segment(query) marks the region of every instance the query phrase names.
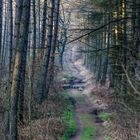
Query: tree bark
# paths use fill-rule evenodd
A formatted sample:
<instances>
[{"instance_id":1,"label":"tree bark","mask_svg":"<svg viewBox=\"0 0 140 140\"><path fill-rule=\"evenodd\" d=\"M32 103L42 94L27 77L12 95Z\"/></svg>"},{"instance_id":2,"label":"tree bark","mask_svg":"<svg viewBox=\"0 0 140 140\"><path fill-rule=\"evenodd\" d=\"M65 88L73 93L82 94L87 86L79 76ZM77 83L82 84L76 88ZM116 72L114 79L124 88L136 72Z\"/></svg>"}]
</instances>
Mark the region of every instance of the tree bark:
<instances>
[{"instance_id":1,"label":"tree bark","mask_svg":"<svg viewBox=\"0 0 140 140\"><path fill-rule=\"evenodd\" d=\"M56 8L55 6L54 19L55 19L54 22L54 31L53 40L52 49L50 57L50 66L49 70L50 68L49 79L46 90L46 94L50 93L49 92L50 85L52 84L54 76L54 70L55 56L56 49L58 42L57 41L58 37L58 33L59 21L59 12L60 4L60 0L57 0L55 3Z\"/></svg>"},{"instance_id":2,"label":"tree bark","mask_svg":"<svg viewBox=\"0 0 140 140\"><path fill-rule=\"evenodd\" d=\"M9 58L9 79L10 81L11 73L12 64L13 52L13 1L11 0L9 0L9 16L10 14L9 21L9 28L10 26L9 33L9 37L10 35L9 42L9 53L10 51Z\"/></svg>"},{"instance_id":3,"label":"tree bark","mask_svg":"<svg viewBox=\"0 0 140 140\"><path fill-rule=\"evenodd\" d=\"M12 82L10 98L11 98L10 103L10 140L17 140L17 132L18 134L17 127L17 117L18 101L19 91L18 93L19 87L20 70L23 60L26 59L27 46L28 40L28 31L30 15L30 0L24 0L23 3L23 12L21 20L20 29L17 47L16 52L14 67ZM18 7L20 6L18 5L17 5ZM18 4L20 4L19 2Z\"/></svg>"},{"instance_id":4,"label":"tree bark","mask_svg":"<svg viewBox=\"0 0 140 140\"><path fill-rule=\"evenodd\" d=\"M1 0L0 3L0 55L1 57L1 53L2 39L2 23L3 19L2 21L3 11L3 0ZM1 62L1 58L0 60Z\"/></svg>"},{"instance_id":5,"label":"tree bark","mask_svg":"<svg viewBox=\"0 0 140 140\"><path fill-rule=\"evenodd\" d=\"M53 21L54 17L52 16L54 16L54 12L55 2L54 0L51 0L51 7L48 26L49 26L48 32L47 43L47 47L46 47L44 60L43 69L42 81L43 81L41 89L41 97L40 101L42 102L46 97L47 99L46 88L47 80L49 67L50 55L52 47L53 31Z\"/></svg>"},{"instance_id":6,"label":"tree bark","mask_svg":"<svg viewBox=\"0 0 140 140\"><path fill-rule=\"evenodd\" d=\"M41 45L41 58L43 58L45 45L46 34L46 30L47 18L47 8L48 4L47 6L47 0L44 0L44 4L43 13L43 17L42 22L43 20L42 25L42 32Z\"/></svg>"}]
</instances>

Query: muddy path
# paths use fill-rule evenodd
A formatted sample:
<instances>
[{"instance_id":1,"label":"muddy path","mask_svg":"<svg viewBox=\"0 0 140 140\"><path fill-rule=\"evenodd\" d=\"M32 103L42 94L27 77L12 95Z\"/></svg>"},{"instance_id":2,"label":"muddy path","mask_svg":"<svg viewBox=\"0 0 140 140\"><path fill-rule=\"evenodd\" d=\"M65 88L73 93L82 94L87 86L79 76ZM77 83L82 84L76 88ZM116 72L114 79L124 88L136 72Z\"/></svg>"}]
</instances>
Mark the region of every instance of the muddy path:
<instances>
[{"instance_id":1,"label":"muddy path","mask_svg":"<svg viewBox=\"0 0 140 140\"><path fill-rule=\"evenodd\" d=\"M72 98L75 99L75 103L76 103L75 107L75 111L77 126L78 127L77 132L72 138L71 136L71 140L81 140L81 138L84 134L82 133L85 133L84 130L87 127L91 127L91 128L93 132L89 134L85 134L88 135L87 138L87 139L92 140L92 139L97 140L104 140L103 134L104 132L102 125L103 121L99 118L98 113L98 111L91 102L86 95L81 92L82 91L73 90L69 90L69 93ZM86 137L85 135L84 137Z\"/></svg>"},{"instance_id":2,"label":"muddy path","mask_svg":"<svg viewBox=\"0 0 140 140\"><path fill-rule=\"evenodd\" d=\"M71 59L67 56L65 59L66 66L65 75L69 75L72 77L74 77L74 79L69 85L65 85L65 87L69 94L72 99L74 100L75 104L75 116L77 124L77 131L75 135L71 137L71 140L104 140L104 133L103 122L99 117L99 113L100 111L96 104L94 104L94 101L90 99L90 96L88 96L90 91L90 87L92 87L92 84L90 76L90 74L86 73L87 74L82 74L85 73L85 70L82 64L83 63L78 63L75 61L71 61Z\"/></svg>"}]
</instances>

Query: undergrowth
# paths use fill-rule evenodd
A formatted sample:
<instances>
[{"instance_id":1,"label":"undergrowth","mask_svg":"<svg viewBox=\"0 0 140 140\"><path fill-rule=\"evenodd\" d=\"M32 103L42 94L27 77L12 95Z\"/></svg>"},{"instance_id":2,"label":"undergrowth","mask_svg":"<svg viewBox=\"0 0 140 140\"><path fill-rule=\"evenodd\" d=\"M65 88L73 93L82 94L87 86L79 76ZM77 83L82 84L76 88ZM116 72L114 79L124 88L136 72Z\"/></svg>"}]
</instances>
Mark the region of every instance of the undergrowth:
<instances>
[{"instance_id":1,"label":"undergrowth","mask_svg":"<svg viewBox=\"0 0 140 140\"><path fill-rule=\"evenodd\" d=\"M66 130L64 135L62 139L63 140L69 140L70 137L76 133L77 127L76 120L75 119L74 108L71 101L70 102L68 94L65 94L66 99L67 97L67 102L66 111L64 113L63 117L64 121L66 124Z\"/></svg>"},{"instance_id":2,"label":"undergrowth","mask_svg":"<svg viewBox=\"0 0 140 140\"><path fill-rule=\"evenodd\" d=\"M110 119L109 113L105 112L101 112L99 116L99 117L102 119L100 120L107 121Z\"/></svg>"},{"instance_id":3,"label":"undergrowth","mask_svg":"<svg viewBox=\"0 0 140 140\"><path fill-rule=\"evenodd\" d=\"M97 132L97 128L91 123L92 121L91 120L93 119L91 115L85 115L81 116L81 119L84 124L84 126L83 131L81 135L81 139L79 140L93 140L96 136Z\"/></svg>"}]
</instances>

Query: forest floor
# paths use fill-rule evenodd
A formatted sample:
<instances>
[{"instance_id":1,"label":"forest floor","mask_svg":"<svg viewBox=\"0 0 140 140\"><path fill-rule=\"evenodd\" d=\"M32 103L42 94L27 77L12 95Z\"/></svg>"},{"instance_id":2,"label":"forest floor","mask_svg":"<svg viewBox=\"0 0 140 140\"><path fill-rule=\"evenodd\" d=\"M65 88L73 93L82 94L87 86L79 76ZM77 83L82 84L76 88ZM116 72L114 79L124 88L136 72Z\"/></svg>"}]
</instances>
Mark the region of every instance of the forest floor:
<instances>
[{"instance_id":1,"label":"forest floor","mask_svg":"<svg viewBox=\"0 0 140 140\"><path fill-rule=\"evenodd\" d=\"M99 117L101 112L104 108L104 104L100 102L98 98L94 95L91 96L90 93L92 92L93 84L94 79L88 71L82 64L82 59L75 60L71 60L71 58L70 57L66 55L68 57L65 57L65 72L64 77L66 77L70 79L72 78L74 79L72 83L68 86L67 90L69 94L69 96L73 99L75 111L75 117L77 124L77 132L71 138L71 140L104 140L105 133L104 130L105 129L103 125L104 121Z\"/></svg>"}]
</instances>

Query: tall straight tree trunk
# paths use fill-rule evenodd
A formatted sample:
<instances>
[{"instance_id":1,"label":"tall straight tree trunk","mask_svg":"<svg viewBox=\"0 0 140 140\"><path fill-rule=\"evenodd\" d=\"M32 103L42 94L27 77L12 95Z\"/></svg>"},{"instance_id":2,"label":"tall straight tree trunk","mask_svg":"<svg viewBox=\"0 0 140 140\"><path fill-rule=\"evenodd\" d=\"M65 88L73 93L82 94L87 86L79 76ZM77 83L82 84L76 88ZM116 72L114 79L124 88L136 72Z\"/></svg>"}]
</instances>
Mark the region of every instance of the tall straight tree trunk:
<instances>
[{"instance_id":1,"label":"tall straight tree trunk","mask_svg":"<svg viewBox=\"0 0 140 140\"><path fill-rule=\"evenodd\" d=\"M37 13L38 17L37 19L37 17L35 18L39 21L37 22L38 28L38 33L37 31L38 37L37 35L38 41L38 45L36 46L40 47L40 38L41 34L40 29L40 0L38 0L37 4L38 10L38 15Z\"/></svg>"},{"instance_id":2,"label":"tall straight tree trunk","mask_svg":"<svg viewBox=\"0 0 140 140\"><path fill-rule=\"evenodd\" d=\"M127 53L128 53L126 48L127 46L127 22L129 21L125 20L124 21L122 24L122 35L123 49L122 47L123 60L122 61L125 68L126 70L127 66ZM127 81L126 76L122 76L122 80L121 84L122 82L121 89L122 93L125 94L127 93ZM126 18L127 17L126 8L127 4L126 6L126 0L123 0L122 3L122 19L123 17ZM124 72L122 69L122 74L124 74Z\"/></svg>"},{"instance_id":3,"label":"tall straight tree trunk","mask_svg":"<svg viewBox=\"0 0 140 140\"><path fill-rule=\"evenodd\" d=\"M3 0L0 0L0 57L1 57L1 53L2 39L2 22L3 8ZM0 59L1 62L1 58Z\"/></svg>"},{"instance_id":4,"label":"tall straight tree trunk","mask_svg":"<svg viewBox=\"0 0 140 140\"><path fill-rule=\"evenodd\" d=\"M31 79L31 90L33 96L33 90L34 76L34 70L35 66L34 68L35 63L36 53L36 5L35 0L33 0L33 25L34 23L33 28L33 53L32 57L33 55L32 62L32 66Z\"/></svg>"},{"instance_id":5,"label":"tall straight tree trunk","mask_svg":"<svg viewBox=\"0 0 140 140\"><path fill-rule=\"evenodd\" d=\"M50 55L52 47L53 31L53 22L54 16L53 18L54 14L55 0L51 0L50 3L50 8L51 6L50 13L48 27L49 27L48 32L47 43L47 47L45 51L45 54L43 68L43 74L42 81L43 81L41 89L41 101L42 101L47 97L46 90L47 79L48 75L49 65Z\"/></svg>"},{"instance_id":6,"label":"tall straight tree trunk","mask_svg":"<svg viewBox=\"0 0 140 140\"><path fill-rule=\"evenodd\" d=\"M41 51L41 58L43 58L45 45L46 34L46 30L47 18L47 8L48 4L47 6L47 0L44 0L44 4L43 13L42 26L42 31L41 44L41 49L40 47Z\"/></svg>"},{"instance_id":7,"label":"tall straight tree trunk","mask_svg":"<svg viewBox=\"0 0 140 140\"><path fill-rule=\"evenodd\" d=\"M98 47L97 49L98 43L97 38L98 40L98 35L96 35L95 39L96 37L95 47L95 51L96 49L95 54L94 67L94 73L96 73L97 69L97 58L98 52L97 51Z\"/></svg>"},{"instance_id":8,"label":"tall straight tree trunk","mask_svg":"<svg viewBox=\"0 0 140 140\"><path fill-rule=\"evenodd\" d=\"M58 34L59 19L59 12L60 4L60 0L56 0L55 5L54 20L55 18L54 23L54 30L53 41L51 53L50 60L50 64L49 71L50 69L49 73L50 71L49 76L49 80L47 84L46 93L47 95L49 92L49 90L51 83L52 85L54 73L54 69L55 57L56 48L58 43L57 44Z\"/></svg>"},{"instance_id":9,"label":"tall straight tree trunk","mask_svg":"<svg viewBox=\"0 0 140 140\"><path fill-rule=\"evenodd\" d=\"M8 0L9 4L8 2L9 6L8 4L9 14L9 24L8 22L9 28L9 36L8 40L9 38L9 43L8 48L9 46L8 50L9 48L9 80L8 78L9 82L8 85L8 89L10 89L10 82L12 74L11 73L12 69L12 65L13 51L13 2L12 0ZM4 131L5 135L5 140L8 140L9 130L9 115L10 117L9 112L10 114L9 110L9 106L10 100L9 94L5 95L7 96L7 101L6 105L7 107L7 111L5 113L5 131L4 129L5 133Z\"/></svg>"},{"instance_id":10,"label":"tall straight tree trunk","mask_svg":"<svg viewBox=\"0 0 140 140\"><path fill-rule=\"evenodd\" d=\"M23 12L21 20L18 41L18 45L17 45L14 67L12 82L10 98L11 98L10 103L10 140L17 140L17 117L18 99L18 92L20 73L20 69L23 61L26 57L27 48L28 38L28 31L30 15L30 0L24 0L23 3L22 7ZM17 6L19 6L18 4Z\"/></svg>"},{"instance_id":11,"label":"tall straight tree trunk","mask_svg":"<svg viewBox=\"0 0 140 140\"><path fill-rule=\"evenodd\" d=\"M30 96L30 104L29 108L30 112L29 110L30 114L30 120L31 118L31 114L32 110L31 112L32 106L32 98L34 94L34 80L35 66L36 51L36 22L37 24L36 19L36 4L35 0L33 0L33 43L32 47L33 45L32 57L31 62L32 60L31 65L31 75L30 80L31 84L30 82L30 89L31 89L30 93L31 91Z\"/></svg>"},{"instance_id":12,"label":"tall straight tree trunk","mask_svg":"<svg viewBox=\"0 0 140 140\"><path fill-rule=\"evenodd\" d=\"M21 17L22 15L22 11L23 5L22 7L23 3L23 0L16 0L16 12L15 10L16 14L14 22L15 22L14 27L14 36L13 40L14 38L13 43L13 48L17 49L16 48L18 43L19 36L20 26ZM13 55L15 56L15 52L16 53L14 50ZM15 58L15 57L13 59L13 63Z\"/></svg>"},{"instance_id":13,"label":"tall straight tree trunk","mask_svg":"<svg viewBox=\"0 0 140 140\"><path fill-rule=\"evenodd\" d=\"M16 7L15 12L16 16L15 14L15 19L13 19L13 13L11 13L11 11L9 11L10 13L10 17L9 22L11 22L10 25L11 26L10 29L10 34L12 31L12 34L10 36L10 49L9 47L10 51L10 55L9 59L10 57L9 62L12 64L9 64L9 82L10 80L9 89L10 89L12 85L12 79L13 71L15 63L15 58L16 52L15 50L17 49L19 36L20 26L22 14L23 2L23 0L16 0ZM13 9L12 0L9 0L9 10L11 10ZM7 124L6 129L6 130L10 129L10 128ZM8 116L8 121L11 121L9 120L10 115L5 115ZM12 18L14 22L14 23L13 25ZM7 114L10 114L10 110L9 113ZM9 101L10 103L10 100Z\"/></svg>"},{"instance_id":14,"label":"tall straight tree trunk","mask_svg":"<svg viewBox=\"0 0 140 140\"><path fill-rule=\"evenodd\" d=\"M33 0L33 61L35 61L36 53L36 4L35 0Z\"/></svg>"},{"instance_id":15,"label":"tall straight tree trunk","mask_svg":"<svg viewBox=\"0 0 140 140\"><path fill-rule=\"evenodd\" d=\"M103 66L103 73L101 81L101 84L104 85L105 84L107 75L108 67L109 54L110 44L110 33L111 31L110 24L107 28L106 35L105 39L106 39L105 43L106 45L106 49L105 60ZM108 19L109 22L111 18L110 19L111 16L109 14Z\"/></svg>"},{"instance_id":16,"label":"tall straight tree trunk","mask_svg":"<svg viewBox=\"0 0 140 140\"><path fill-rule=\"evenodd\" d=\"M3 22L4 25L2 26L4 26L3 29L4 32L3 33L2 39L1 52L1 59L0 57L1 61L1 67L2 69L1 74L1 78L3 76L3 72L4 60L4 55L6 43L7 39L6 41L7 33L8 33L7 30L8 32L7 26L8 28L7 23L7 18L8 20L7 15L8 17L7 10L7 5L5 2L4 9L4 13L3 13L6 17Z\"/></svg>"},{"instance_id":17,"label":"tall straight tree trunk","mask_svg":"<svg viewBox=\"0 0 140 140\"><path fill-rule=\"evenodd\" d=\"M102 62L102 53L100 52L98 52L98 63L97 76L97 82L100 82L101 76ZM101 31L99 33L99 49L102 49L103 43L103 35Z\"/></svg>"},{"instance_id":18,"label":"tall straight tree trunk","mask_svg":"<svg viewBox=\"0 0 140 140\"><path fill-rule=\"evenodd\" d=\"M62 49L60 49L59 54L59 61L62 71L63 69L63 56L65 49L68 37L67 36L67 28L64 28L64 42L62 44Z\"/></svg>"},{"instance_id":19,"label":"tall straight tree trunk","mask_svg":"<svg viewBox=\"0 0 140 140\"><path fill-rule=\"evenodd\" d=\"M9 0L9 16L10 14L9 21L9 29L10 27L9 32L9 37L10 35L9 40L9 53L10 51L9 58L9 79L10 81L11 73L12 64L13 52L13 1L11 0Z\"/></svg>"}]
</instances>

